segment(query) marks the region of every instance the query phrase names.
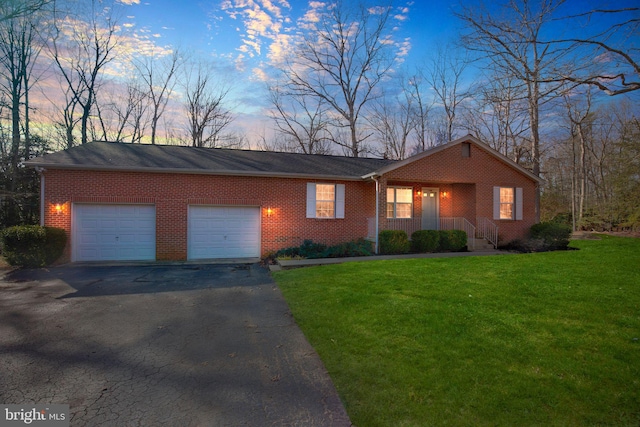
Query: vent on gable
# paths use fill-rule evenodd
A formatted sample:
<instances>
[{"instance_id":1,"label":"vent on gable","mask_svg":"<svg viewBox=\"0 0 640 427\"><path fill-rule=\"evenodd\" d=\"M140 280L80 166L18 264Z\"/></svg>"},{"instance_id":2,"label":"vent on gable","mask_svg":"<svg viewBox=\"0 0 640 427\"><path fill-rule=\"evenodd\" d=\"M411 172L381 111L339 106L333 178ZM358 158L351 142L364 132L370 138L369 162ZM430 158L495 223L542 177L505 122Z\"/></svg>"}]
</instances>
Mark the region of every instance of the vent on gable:
<instances>
[{"instance_id":1,"label":"vent on gable","mask_svg":"<svg viewBox=\"0 0 640 427\"><path fill-rule=\"evenodd\" d=\"M462 143L461 146L462 152L462 156L463 158L467 158L471 157L471 144L469 143Z\"/></svg>"}]
</instances>

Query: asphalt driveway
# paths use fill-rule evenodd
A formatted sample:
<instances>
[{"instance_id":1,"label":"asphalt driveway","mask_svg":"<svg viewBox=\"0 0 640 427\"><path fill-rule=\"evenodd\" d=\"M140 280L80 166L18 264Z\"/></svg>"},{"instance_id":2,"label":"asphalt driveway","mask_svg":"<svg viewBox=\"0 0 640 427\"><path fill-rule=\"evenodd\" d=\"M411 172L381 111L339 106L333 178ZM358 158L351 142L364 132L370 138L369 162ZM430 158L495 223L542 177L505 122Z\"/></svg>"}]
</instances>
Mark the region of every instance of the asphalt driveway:
<instances>
[{"instance_id":1,"label":"asphalt driveway","mask_svg":"<svg viewBox=\"0 0 640 427\"><path fill-rule=\"evenodd\" d=\"M119 425L242 426L350 426L349 419L319 358L295 323L282 296L265 269L256 264L228 265L75 266L11 272L0 279L0 403L70 404L71 426Z\"/></svg>"}]
</instances>

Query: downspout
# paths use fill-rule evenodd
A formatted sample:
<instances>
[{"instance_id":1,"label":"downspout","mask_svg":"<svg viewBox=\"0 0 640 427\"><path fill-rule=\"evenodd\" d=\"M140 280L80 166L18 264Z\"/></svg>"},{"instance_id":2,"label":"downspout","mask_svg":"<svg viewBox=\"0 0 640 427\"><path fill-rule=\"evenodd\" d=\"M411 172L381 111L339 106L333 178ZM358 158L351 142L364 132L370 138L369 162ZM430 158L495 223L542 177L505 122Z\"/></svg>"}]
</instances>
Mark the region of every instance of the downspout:
<instances>
[{"instance_id":1,"label":"downspout","mask_svg":"<svg viewBox=\"0 0 640 427\"><path fill-rule=\"evenodd\" d=\"M39 175L41 180L40 185L40 225L43 226L45 225L45 177L43 173L45 169L41 167L37 167L35 168Z\"/></svg>"},{"instance_id":2,"label":"downspout","mask_svg":"<svg viewBox=\"0 0 640 427\"><path fill-rule=\"evenodd\" d=\"M375 182L376 201L375 218L375 253L378 254L379 250L379 182L377 177L373 176L371 177Z\"/></svg>"}]
</instances>

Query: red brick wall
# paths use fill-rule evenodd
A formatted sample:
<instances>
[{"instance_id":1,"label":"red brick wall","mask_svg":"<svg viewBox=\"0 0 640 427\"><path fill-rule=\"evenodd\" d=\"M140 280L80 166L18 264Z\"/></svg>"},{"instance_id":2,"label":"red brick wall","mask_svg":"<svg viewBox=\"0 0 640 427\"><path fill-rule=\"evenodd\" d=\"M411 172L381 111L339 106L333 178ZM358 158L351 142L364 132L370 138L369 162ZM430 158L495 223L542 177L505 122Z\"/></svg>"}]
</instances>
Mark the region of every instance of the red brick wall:
<instances>
[{"instance_id":1,"label":"red brick wall","mask_svg":"<svg viewBox=\"0 0 640 427\"><path fill-rule=\"evenodd\" d=\"M71 223L73 203L151 203L156 205L156 256L158 260L184 260L187 256L187 208L189 204L258 206L262 208L262 221L261 252L264 253L286 247L299 245L304 239L333 244L367 236L367 218L375 215L375 185L371 182L334 182L345 184L345 219L306 219L306 182L331 182L305 179L290 179L128 172L50 170L45 171L45 224L63 228L68 231L69 239L65 254L65 261L71 258ZM63 207L59 215L55 210L56 203ZM269 206L273 211L270 216L266 213Z\"/></svg>"},{"instance_id":2,"label":"red brick wall","mask_svg":"<svg viewBox=\"0 0 640 427\"><path fill-rule=\"evenodd\" d=\"M462 150L460 144L458 144L410 163L384 175L384 180L387 185L393 185L397 182L417 186L432 186L448 192L448 197L440 201L440 216L463 216L475 224L475 216L488 218L498 225L500 242L504 243L519 238L525 237L529 229L535 222L535 194L536 182L472 143L470 157L462 157ZM523 220L493 220L493 186L518 187L523 188Z\"/></svg>"}]
</instances>

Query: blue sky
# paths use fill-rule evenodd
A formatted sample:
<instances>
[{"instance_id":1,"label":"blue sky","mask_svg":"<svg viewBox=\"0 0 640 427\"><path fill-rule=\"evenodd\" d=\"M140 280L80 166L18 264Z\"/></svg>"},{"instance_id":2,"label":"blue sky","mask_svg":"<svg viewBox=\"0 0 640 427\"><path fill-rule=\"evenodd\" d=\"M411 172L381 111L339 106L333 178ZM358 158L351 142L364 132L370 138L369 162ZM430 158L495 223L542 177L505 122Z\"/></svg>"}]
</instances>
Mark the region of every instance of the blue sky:
<instances>
[{"instance_id":1,"label":"blue sky","mask_svg":"<svg viewBox=\"0 0 640 427\"><path fill-rule=\"evenodd\" d=\"M283 54L294 49L295 34L303 30L332 0L116 0L119 4L117 18L122 30L119 35L121 54L114 62L108 76L118 78L131 74L135 68L128 61L133 57L143 57L151 52L166 54L177 48L194 59L199 58L208 61L212 75L232 86L227 105L235 116L234 127L240 132L246 132L249 139L254 139L257 133L273 127L273 123L265 116L265 108L269 107L266 87L269 76ZM406 76L415 73L416 69L434 59L437 49L448 46L449 52L460 36L462 24L453 14L462 4L478 6L481 0L394 0L392 14L392 39L400 56L394 67L394 71L402 71ZM574 14L596 7L637 7L637 0L599 0L569 0L562 6L564 14ZM579 25L585 25L584 32L593 32L598 27L604 28L608 23L600 16L598 20L575 22L571 34L583 35ZM564 33L569 29L565 21L558 21L554 27L552 36ZM469 67L467 81L478 75L478 68ZM488 0L492 13L499 14L498 3ZM367 4L389 5L388 1L367 0ZM174 109L179 116L183 114L181 107L175 104ZM342 0L351 5L351 0Z\"/></svg>"},{"instance_id":2,"label":"blue sky","mask_svg":"<svg viewBox=\"0 0 640 427\"><path fill-rule=\"evenodd\" d=\"M171 49L177 46L191 55L211 61L223 79L232 78L233 88L231 92L233 107L241 125L260 116L260 110L267 100L265 88L269 72L280 56L293 46L293 35L300 30L330 2L299 0L240 0L190 1L178 2L170 0L120 0L124 4L120 21L130 34L141 40L146 40L157 46ZM393 40L402 52L402 62L396 64L397 69L412 70L418 64L427 60L431 51L457 36L459 23L450 12L456 3L444 0L412 1L394 1L392 16ZM252 127L262 126L252 122ZM264 126L271 125L264 119Z\"/></svg>"}]
</instances>

